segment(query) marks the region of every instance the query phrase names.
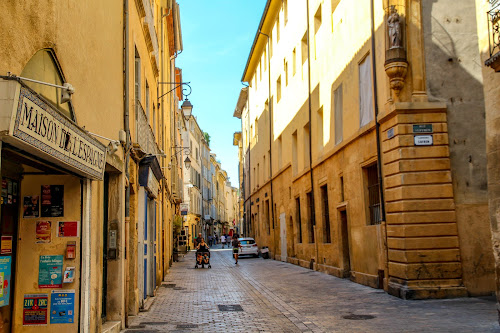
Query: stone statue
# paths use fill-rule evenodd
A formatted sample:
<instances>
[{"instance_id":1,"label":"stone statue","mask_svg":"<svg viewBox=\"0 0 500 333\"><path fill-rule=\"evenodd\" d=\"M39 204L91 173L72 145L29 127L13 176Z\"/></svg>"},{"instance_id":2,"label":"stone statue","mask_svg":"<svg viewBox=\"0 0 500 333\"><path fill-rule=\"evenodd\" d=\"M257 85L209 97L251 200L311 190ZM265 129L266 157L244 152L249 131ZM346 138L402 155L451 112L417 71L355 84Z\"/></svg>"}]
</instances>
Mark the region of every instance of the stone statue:
<instances>
[{"instance_id":1,"label":"stone statue","mask_svg":"<svg viewBox=\"0 0 500 333\"><path fill-rule=\"evenodd\" d=\"M401 27L401 18L396 9L394 5L392 5L390 11L390 15L387 21L388 26L389 44L389 49L398 48L402 48Z\"/></svg>"}]
</instances>

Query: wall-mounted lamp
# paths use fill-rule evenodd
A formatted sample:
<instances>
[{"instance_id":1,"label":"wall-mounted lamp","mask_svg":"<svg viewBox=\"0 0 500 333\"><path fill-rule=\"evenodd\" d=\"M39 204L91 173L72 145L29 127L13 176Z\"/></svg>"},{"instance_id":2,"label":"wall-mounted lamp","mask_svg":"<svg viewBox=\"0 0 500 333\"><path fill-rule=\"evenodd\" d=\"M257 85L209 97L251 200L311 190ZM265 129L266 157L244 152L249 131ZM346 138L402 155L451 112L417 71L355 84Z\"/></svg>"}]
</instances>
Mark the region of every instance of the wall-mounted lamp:
<instances>
[{"instance_id":1,"label":"wall-mounted lamp","mask_svg":"<svg viewBox=\"0 0 500 333\"><path fill-rule=\"evenodd\" d=\"M31 82L44 85L50 86L61 89L61 103L66 103L70 101L71 99L72 94L74 94L75 90L73 86L69 83L65 82L62 86L51 83L41 81L23 77L18 76L10 72L9 71L7 76L9 79L20 80Z\"/></svg>"},{"instance_id":2,"label":"wall-mounted lamp","mask_svg":"<svg viewBox=\"0 0 500 333\"><path fill-rule=\"evenodd\" d=\"M171 160L168 166L169 171L172 167L173 163L173 159L176 155L181 153L184 152L184 154L188 155L191 154L191 148L189 147L183 147L173 146L175 147L171 147L174 151L174 153L172 155ZM191 161L188 156L187 156L185 160L184 161L186 168L187 169L189 170L191 165Z\"/></svg>"},{"instance_id":3,"label":"wall-mounted lamp","mask_svg":"<svg viewBox=\"0 0 500 333\"><path fill-rule=\"evenodd\" d=\"M107 152L111 155L115 153L121 145L123 143L121 138L123 133L119 133L120 140L114 140L97 134L87 131L87 133L93 136L98 137L102 139L110 141L109 142ZM123 130L119 131L121 132Z\"/></svg>"}]
</instances>

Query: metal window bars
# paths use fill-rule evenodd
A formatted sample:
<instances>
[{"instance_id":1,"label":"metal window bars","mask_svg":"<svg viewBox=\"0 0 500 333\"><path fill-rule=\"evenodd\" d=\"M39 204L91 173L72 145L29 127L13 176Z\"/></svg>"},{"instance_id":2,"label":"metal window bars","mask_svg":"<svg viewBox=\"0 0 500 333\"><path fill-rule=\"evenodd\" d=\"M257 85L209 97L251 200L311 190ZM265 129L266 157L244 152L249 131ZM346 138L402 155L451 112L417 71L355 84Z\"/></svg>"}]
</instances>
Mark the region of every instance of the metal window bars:
<instances>
[{"instance_id":1,"label":"metal window bars","mask_svg":"<svg viewBox=\"0 0 500 333\"><path fill-rule=\"evenodd\" d=\"M489 39L489 43L490 57L491 57L500 51L500 0L489 0L490 5L490 9L487 13L488 21Z\"/></svg>"}]
</instances>

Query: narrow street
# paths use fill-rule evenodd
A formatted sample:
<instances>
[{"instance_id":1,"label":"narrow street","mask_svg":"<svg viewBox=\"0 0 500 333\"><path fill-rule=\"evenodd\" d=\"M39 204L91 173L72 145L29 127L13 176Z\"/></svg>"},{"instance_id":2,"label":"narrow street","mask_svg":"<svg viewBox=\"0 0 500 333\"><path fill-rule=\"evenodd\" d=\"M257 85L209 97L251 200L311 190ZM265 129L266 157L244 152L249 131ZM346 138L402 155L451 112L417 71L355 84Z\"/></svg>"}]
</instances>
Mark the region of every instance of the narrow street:
<instances>
[{"instance_id":1,"label":"narrow street","mask_svg":"<svg viewBox=\"0 0 500 333\"><path fill-rule=\"evenodd\" d=\"M496 319L495 299L491 297L416 301L407 301L390 296L384 292L287 263L259 258L241 258L237 267L231 257L231 251L217 246L211 252L211 269L194 269L194 252L189 253L174 264L158 292L155 300L149 311L141 313L130 321L130 326L125 332L254 332L500 332ZM233 308L223 312L219 305L241 305L241 309Z\"/></svg>"}]
</instances>

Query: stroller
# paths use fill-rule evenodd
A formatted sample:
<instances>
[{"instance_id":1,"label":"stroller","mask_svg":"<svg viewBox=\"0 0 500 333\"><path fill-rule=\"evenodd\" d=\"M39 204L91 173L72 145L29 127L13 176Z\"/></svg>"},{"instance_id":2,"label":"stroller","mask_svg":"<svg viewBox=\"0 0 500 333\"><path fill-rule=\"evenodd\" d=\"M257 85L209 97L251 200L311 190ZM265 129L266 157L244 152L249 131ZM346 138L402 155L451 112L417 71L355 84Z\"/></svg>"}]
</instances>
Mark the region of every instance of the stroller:
<instances>
[{"instance_id":1,"label":"stroller","mask_svg":"<svg viewBox=\"0 0 500 333\"><path fill-rule=\"evenodd\" d=\"M207 249L200 249L196 251L196 260L195 269L199 267L200 264L202 269L203 268L206 264L208 268L211 268L210 261L210 251Z\"/></svg>"}]
</instances>

